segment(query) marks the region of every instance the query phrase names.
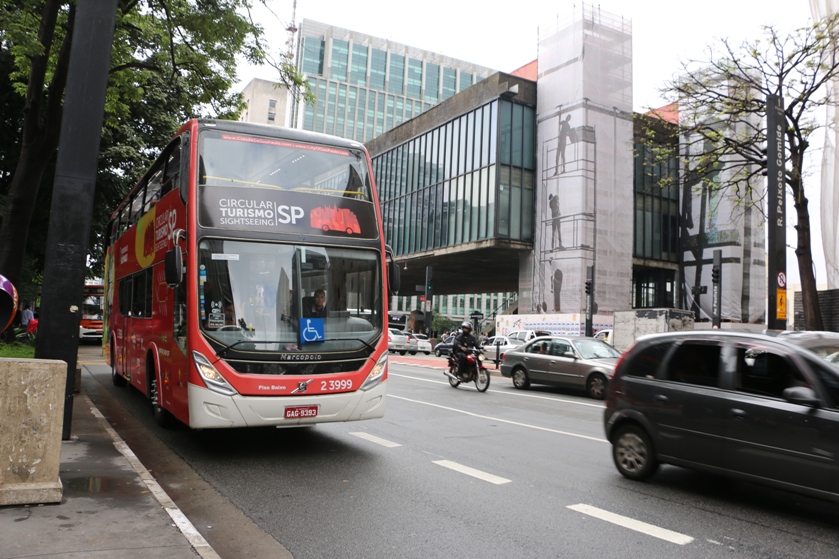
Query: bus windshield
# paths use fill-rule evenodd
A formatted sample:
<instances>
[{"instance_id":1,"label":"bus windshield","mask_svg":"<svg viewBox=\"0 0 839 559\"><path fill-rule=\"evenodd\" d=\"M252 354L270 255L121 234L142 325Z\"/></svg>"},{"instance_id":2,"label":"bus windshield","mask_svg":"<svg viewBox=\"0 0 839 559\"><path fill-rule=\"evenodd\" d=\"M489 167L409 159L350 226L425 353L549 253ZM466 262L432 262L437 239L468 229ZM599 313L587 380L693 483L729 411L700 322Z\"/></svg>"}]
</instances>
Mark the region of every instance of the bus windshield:
<instances>
[{"instance_id":1,"label":"bus windshield","mask_svg":"<svg viewBox=\"0 0 839 559\"><path fill-rule=\"evenodd\" d=\"M216 130L203 130L201 138L199 165L199 185L258 187L344 197L368 201L372 201L371 186L364 151L311 144L276 138L263 137Z\"/></svg>"},{"instance_id":2,"label":"bus windshield","mask_svg":"<svg viewBox=\"0 0 839 559\"><path fill-rule=\"evenodd\" d=\"M81 315L82 320L103 320L103 295L99 294L95 295L86 294L82 302Z\"/></svg>"},{"instance_id":3,"label":"bus windshield","mask_svg":"<svg viewBox=\"0 0 839 559\"><path fill-rule=\"evenodd\" d=\"M200 322L203 333L219 343L246 352L304 352L308 354L328 352L355 351L368 347L381 335L383 321L379 256L375 250L348 248L302 246L274 243L213 239L204 239L199 244L198 262L199 266L198 282ZM316 316L323 321L323 337L315 343L307 343L300 334L302 320Z\"/></svg>"}]
</instances>

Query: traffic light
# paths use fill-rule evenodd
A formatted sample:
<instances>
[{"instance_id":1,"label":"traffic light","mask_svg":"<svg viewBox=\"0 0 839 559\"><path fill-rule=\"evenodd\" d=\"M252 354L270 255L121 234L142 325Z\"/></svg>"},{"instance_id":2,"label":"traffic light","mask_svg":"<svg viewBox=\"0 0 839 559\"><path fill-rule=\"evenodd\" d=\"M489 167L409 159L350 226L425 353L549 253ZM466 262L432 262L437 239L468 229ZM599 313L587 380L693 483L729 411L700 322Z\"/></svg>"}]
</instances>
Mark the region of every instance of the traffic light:
<instances>
[{"instance_id":1,"label":"traffic light","mask_svg":"<svg viewBox=\"0 0 839 559\"><path fill-rule=\"evenodd\" d=\"M715 283L720 283L720 270L718 267L714 266L713 268L712 266L712 282Z\"/></svg>"},{"instance_id":2,"label":"traffic light","mask_svg":"<svg viewBox=\"0 0 839 559\"><path fill-rule=\"evenodd\" d=\"M426 266L426 272L425 293L426 301L432 301L433 295L432 266Z\"/></svg>"},{"instance_id":3,"label":"traffic light","mask_svg":"<svg viewBox=\"0 0 839 559\"><path fill-rule=\"evenodd\" d=\"M592 292L592 280L586 280L585 283L585 293L589 296Z\"/></svg>"}]
</instances>

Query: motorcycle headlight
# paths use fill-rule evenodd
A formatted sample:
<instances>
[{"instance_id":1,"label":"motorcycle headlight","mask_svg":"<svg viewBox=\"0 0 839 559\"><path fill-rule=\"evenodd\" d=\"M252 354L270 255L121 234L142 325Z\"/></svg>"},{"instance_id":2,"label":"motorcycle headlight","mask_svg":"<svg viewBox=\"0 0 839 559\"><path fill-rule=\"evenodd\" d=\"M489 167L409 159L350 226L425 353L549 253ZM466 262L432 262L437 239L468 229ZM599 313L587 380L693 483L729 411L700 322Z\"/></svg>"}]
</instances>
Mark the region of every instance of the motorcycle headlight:
<instances>
[{"instance_id":1,"label":"motorcycle headlight","mask_svg":"<svg viewBox=\"0 0 839 559\"><path fill-rule=\"evenodd\" d=\"M485 355L483 354L478 354L478 360L482 362L485 360Z\"/></svg>"}]
</instances>

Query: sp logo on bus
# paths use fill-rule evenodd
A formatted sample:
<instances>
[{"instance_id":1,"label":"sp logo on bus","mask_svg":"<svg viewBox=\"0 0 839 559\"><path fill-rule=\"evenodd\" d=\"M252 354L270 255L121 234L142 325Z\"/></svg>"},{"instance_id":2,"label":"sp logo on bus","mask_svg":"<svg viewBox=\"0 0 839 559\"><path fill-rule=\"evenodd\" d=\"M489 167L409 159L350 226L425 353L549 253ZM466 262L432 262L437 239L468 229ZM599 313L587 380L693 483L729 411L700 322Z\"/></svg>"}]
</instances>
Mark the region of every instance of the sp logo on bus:
<instances>
[{"instance_id":1,"label":"sp logo on bus","mask_svg":"<svg viewBox=\"0 0 839 559\"><path fill-rule=\"evenodd\" d=\"M277 208L277 221L280 223L285 224L289 223L294 224L305 215L303 208L298 206L278 205Z\"/></svg>"}]
</instances>

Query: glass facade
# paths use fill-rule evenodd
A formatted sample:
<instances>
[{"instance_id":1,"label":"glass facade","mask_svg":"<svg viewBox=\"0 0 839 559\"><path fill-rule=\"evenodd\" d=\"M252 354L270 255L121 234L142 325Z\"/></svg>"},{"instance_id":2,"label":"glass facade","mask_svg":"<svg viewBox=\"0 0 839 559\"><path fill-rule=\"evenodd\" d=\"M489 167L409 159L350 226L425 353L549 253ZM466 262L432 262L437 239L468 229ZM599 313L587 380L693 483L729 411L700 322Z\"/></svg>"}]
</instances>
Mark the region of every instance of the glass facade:
<instances>
[{"instance_id":1,"label":"glass facade","mask_svg":"<svg viewBox=\"0 0 839 559\"><path fill-rule=\"evenodd\" d=\"M535 108L502 100L495 100L462 115L375 157L373 162L382 208L386 240L397 256L492 238L532 241L535 155L533 147L535 140Z\"/></svg>"},{"instance_id":2,"label":"glass facade","mask_svg":"<svg viewBox=\"0 0 839 559\"><path fill-rule=\"evenodd\" d=\"M633 255L638 258L659 260L676 263L679 259L678 158L674 157L661 162L654 155L654 147L640 143L635 145L634 184L635 208L634 231L634 246Z\"/></svg>"},{"instance_id":3,"label":"glass facade","mask_svg":"<svg viewBox=\"0 0 839 559\"><path fill-rule=\"evenodd\" d=\"M337 37L337 29L304 21L301 31L299 69L307 78L316 99L314 106L302 104L294 106L290 125L365 142L416 116L494 72L493 71L449 58L448 63L440 63L440 55L341 30L342 40L329 35L330 28ZM307 25L314 30L307 34ZM322 33L316 33L319 27Z\"/></svg>"},{"instance_id":4,"label":"glass facade","mask_svg":"<svg viewBox=\"0 0 839 559\"><path fill-rule=\"evenodd\" d=\"M679 263L679 159L675 154L677 137L660 132L654 141L636 141L634 168L634 224L633 257L647 261L658 261L674 264ZM674 307L678 305L676 271L673 267L659 267L635 265L633 269L632 288L632 308ZM661 158L663 153L673 153L673 157Z\"/></svg>"}]
</instances>

